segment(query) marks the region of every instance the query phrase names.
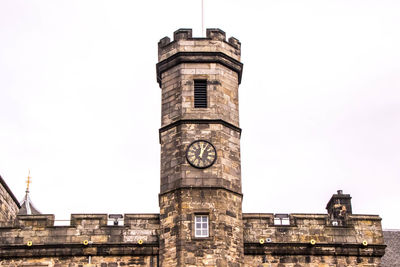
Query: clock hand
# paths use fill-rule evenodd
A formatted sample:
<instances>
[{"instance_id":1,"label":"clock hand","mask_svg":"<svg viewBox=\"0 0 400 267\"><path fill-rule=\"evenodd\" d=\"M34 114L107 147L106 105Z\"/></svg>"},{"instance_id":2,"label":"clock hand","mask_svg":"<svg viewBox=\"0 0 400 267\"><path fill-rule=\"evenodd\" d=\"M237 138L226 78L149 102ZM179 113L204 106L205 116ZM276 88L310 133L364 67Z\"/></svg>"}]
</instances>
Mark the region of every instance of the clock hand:
<instances>
[{"instance_id":1,"label":"clock hand","mask_svg":"<svg viewBox=\"0 0 400 267\"><path fill-rule=\"evenodd\" d=\"M201 159L202 157L202 156L206 148L206 146L201 146L201 150L199 156Z\"/></svg>"}]
</instances>

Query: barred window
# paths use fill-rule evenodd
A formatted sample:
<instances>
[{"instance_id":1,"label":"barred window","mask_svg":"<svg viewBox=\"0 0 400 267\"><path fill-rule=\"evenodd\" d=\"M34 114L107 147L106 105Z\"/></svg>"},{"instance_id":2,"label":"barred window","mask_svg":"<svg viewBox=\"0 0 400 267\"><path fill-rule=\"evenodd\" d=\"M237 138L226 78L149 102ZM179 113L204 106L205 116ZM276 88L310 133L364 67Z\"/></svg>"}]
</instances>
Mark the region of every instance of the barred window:
<instances>
[{"instance_id":1,"label":"barred window","mask_svg":"<svg viewBox=\"0 0 400 267\"><path fill-rule=\"evenodd\" d=\"M194 80L194 107L197 108L207 108L207 80Z\"/></svg>"},{"instance_id":2,"label":"barred window","mask_svg":"<svg viewBox=\"0 0 400 267\"><path fill-rule=\"evenodd\" d=\"M209 237L209 219L208 215L195 215L195 237Z\"/></svg>"}]
</instances>

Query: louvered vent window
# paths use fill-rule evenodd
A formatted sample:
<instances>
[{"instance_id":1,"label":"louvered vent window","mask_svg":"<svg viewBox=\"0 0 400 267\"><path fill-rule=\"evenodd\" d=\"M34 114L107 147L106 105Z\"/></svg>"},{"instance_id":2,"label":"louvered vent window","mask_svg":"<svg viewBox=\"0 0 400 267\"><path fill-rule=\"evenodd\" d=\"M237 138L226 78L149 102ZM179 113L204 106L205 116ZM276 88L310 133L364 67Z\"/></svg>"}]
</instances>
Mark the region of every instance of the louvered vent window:
<instances>
[{"instance_id":1,"label":"louvered vent window","mask_svg":"<svg viewBox=\"0 0 400 267\"><path fill-rule=\"evenodd\" d=\"M197 108L207 108L207 80L194 80L194 107Z\"/></svg>"}]
</instances>

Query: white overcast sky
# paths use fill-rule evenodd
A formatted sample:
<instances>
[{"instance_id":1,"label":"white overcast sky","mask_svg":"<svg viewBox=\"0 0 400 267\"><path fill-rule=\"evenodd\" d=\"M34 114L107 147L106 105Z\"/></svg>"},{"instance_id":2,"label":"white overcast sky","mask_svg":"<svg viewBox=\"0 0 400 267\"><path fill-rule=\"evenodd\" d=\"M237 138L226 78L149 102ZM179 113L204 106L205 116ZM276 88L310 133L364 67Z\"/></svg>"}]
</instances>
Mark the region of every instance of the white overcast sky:
<instances>
[{"instance_id":1,"label":"white overcast sky","mask_svg":"<svg viewBox=\"0 0 400 267\"><path fill-rule=\"evenodd\" d=\"M400 1L378 0L253 1L205 0L205 27L219 28L242 41L243 80L240 89L240 120L243 131L241 142L243 201L243 212L306 213L325 213L325 206L331 195L339 188L353 196L353 212L360 214L380 214L384 228L400 228L400 33ZM39 211L56 214L56 220L69 219L71 213L158 213L159 165L160 90L156 81L157 43L163 36L171 36L179 28L193 28L194 36L201 36L201 0L161 1L32 1L0 0L0 173L19 200L24 196L26 177L30 168L32 177L31 196Z\"/></svg>"}]
</instances>

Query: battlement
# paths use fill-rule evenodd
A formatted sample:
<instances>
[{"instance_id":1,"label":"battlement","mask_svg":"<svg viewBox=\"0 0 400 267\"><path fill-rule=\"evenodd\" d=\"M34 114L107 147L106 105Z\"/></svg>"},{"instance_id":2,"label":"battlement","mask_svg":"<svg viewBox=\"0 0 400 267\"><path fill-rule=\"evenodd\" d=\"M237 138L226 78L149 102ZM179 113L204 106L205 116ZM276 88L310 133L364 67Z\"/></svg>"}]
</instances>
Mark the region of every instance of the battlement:
<instances>
[{"instance_id":1,"label":"battlement","mask_svg":"<svg viewBox=\"0 0 400 267\"><path fill-rule=\"evenodd\" d=\"M111 247L119 245L126 249L115 249L116 254L133 254L138 253L142 255L154 255L158 253L159 218L159 214L124 214L124 225L107 225L107 214L71 214L70 226L54 226L54 215L19 215L13 227L0 227L0 257L14 257L20 255L29 255L30 252L38 253L42 256L71 255L71 249L74 247L76 255L84 255L89 250L94 255L98 255L102 253L98 249L105 246ZM42 249L47 247L47 251Z\"/></svg>"},{"instance_id":2,"label":"battlement","mask_svg":"<svg viewBox=\"0 0 400 267\"><path fill-rule=\"evenodd\" d=\"M158 44L158 49L159 61L162 61L174 54L181 52L220 52L240 62L241 44L238 39L231 37L226 42L226 36L225 32L219 29L206 29L206 37L192 37L192 29L179 29L173 33L173 41L171 41L169 37L165 37L160 40Z\"/></svg>"},{"instance_id":3,"label":"battlement","mask_svg":"<svg viewBox=\"0 0 400 267\"><path fill-rule=\"evenodd\" d=\"M59 227L54 225L55 221L55 218L53 214L40 214L38 215L18 215L16 220L14 224L11 228L22 228L20 229L31 227L37 228L50 227ZM103 227L108 226L109 219L107 214L71 214L70 227L78 227L83 229L86 228L90 229ZM155 224L158 224L159 218L159 214L124 214L123 219L123 225L117 225L131 228L140 225L145 226L152 225L153 229Z\"/></svg>"},{"instance_id":4,"label":"battlement","mask_svg":"<svg viewBox=\"0 0 400 267\"><path fill-rule=\"evenodd\" d=\"M255 214L243 214L245 254L264 254L266 249L272 251L276 254L280 253L285 254L290 249L302 247L306 250L316 250L317 248L333 255L347 255L360 253L361 248L365 254L383 255L385 246L384 243L380 217L376 215L348 215L346 225L333 225L329 215L325 214L286 214L287 218L284 214L260 213ZM286 221L282 224L281 221L285 217Z\"/></svg>"},{"instance_id":5,"label":"battlement","mask_svg":"<svg viewBox=\"0 0 400 267\"><path fill-rule=\"evenodd\" d=\"M243 65L240 61L241 49L241 44L238 39L231 37L226 42L226 36L225 32L219 29L206 29L206 37L192 38L192 29L180 29L174 32L174 39L172 42L169 37L165 37L160 40L158 44L158 56L159 62L156 67L157 69L157 80L162 88L162 74L168 70L182 63L194 63L192 64L202 63L203 65L211 63L215 63L223 65L232 71L237 73L238 84L240 84L241 80ZM186 66L186 68L190 68L190 66Z\"/></svg>"},{"instance_id":6,"label":"battlement","mask_svg":"<svg viewBox=\"0 0 400 267\"><path fill-rule=\"evenodd\" d=\"M240 51L241 45L241 44L237 38L231 37L226 42L226 34L223 30L216 28L212 28L206 29L206 37L197 37L193 38L192 35L192 29L186 29L182 28L174 32L173 37L173 42L176 42L180 40L214 40L221 41L225 42L230 45L236 49ZM172 43L169 37L164 37L159 41L158 45L159 49L160 49L164 48Z\"/></svg>"}]
</instances>

